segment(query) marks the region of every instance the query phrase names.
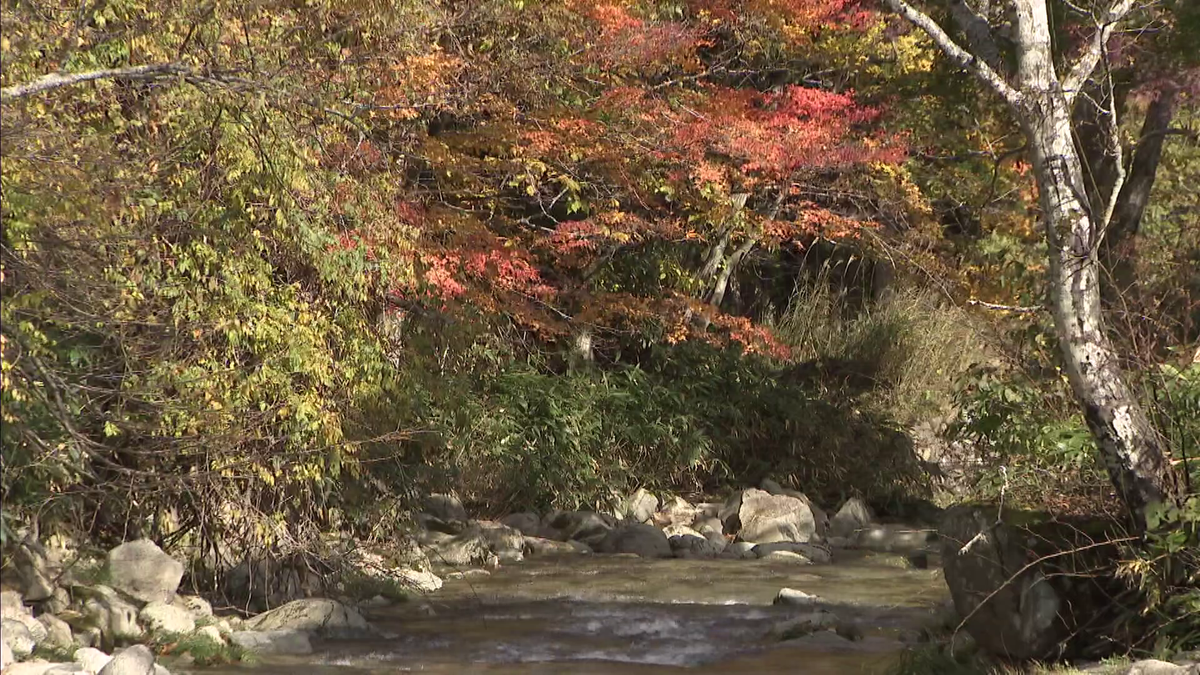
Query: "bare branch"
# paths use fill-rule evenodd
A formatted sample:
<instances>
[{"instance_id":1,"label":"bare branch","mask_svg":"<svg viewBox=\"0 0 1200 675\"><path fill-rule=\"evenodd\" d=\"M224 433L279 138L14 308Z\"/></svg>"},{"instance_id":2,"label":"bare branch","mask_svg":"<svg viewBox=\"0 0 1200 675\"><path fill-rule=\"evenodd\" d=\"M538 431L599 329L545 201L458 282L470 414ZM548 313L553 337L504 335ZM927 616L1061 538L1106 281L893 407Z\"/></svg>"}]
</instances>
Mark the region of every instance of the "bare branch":
<instances>
[{"instance_id":1,"label":"bare branch","mask_svg":"<svg viewBox=\"0 0 1200 675\"><path fill-rule=\"evenodd\" d=\"M132 80L155 79L193 72L190 67L177 63L164 63L113 69L106 69L76 73L53 73L30 82L0 89L0 101L6 102L15 99L85 82L107 79Z\"/></svg>"},{"instance_id":2,"label":"bare branch","mask_svg":"<svg viewBox=\"0 0 1200 675\"><path fill-rule=\"evenodd\" d=\"M989 65L979 56L968 51L960 46L929 16L904 0L885 0L888 6L908 21L921 29L930 37L946 56L961 67L971 72L996 92L1012 107L1019 107L1022 100L1022 94L1009 84L1007 80Z\"/></svg>"},{"instance_id":3,"label":"bare branch","mask_svg":"<svg viewBox=\"0 0 1200 675\"><path fill-rule=\"evenodd\" d=\"M1108 141L1111 145L1112 159L1115 175L1111 191L1100 220L1097 224L1103 237L1107 230L1119 200L1126 178L1123 150L1119 132L1118 105L1116 92L1111 71L1106 63L1106 79L1108 86L1109 108L1106 112L1108 132Z\"/></svg>"},{"instance_id":4,"label":"bare branch","mask_svg":"<svg viewBox=\"0 0 1200 675\"><path fill-rule=\"evenodd\" d=\"M1090 41L1071 67L1063 82L1062 88L1068 103L1072 103L1097 66L1115 27L1131 12L1135 4L1135 0L1119 0L1111 6L1102 19L1097 20L1097 28Z\"/></svg>"}]
</instances>

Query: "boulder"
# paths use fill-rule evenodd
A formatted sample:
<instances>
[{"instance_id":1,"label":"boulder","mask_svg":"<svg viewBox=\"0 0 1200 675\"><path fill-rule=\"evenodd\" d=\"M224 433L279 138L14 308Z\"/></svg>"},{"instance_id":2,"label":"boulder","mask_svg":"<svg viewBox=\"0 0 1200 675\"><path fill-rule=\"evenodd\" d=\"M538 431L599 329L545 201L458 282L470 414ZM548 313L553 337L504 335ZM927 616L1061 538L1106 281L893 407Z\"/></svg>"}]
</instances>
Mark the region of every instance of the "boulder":
<instances>
[{"instance_id":1,"label":"boulder","mask_svg":"<svg viewBox=\"0 0 1200 675\"><path fill-rule=\"evenodd\" d=\"M293 601L283 606L261 614L245 622L245 628L254 631L270 631L293 630L304 631L318 637L340 639L354 639L376 637L379 633L358 611L336 601L328 599L311 598Z\"/></svg>"},{"instance_id":2,"label":"boulder","mask_svg":"<svg viewBox=\"0 0 1200 675\"><path fill-rule=\"evenodd\" d=\"M714 517L706 517L702 518L697 518L692 524L692 528L701 535L711 540L718 540L725 541L724 532L723 527L720 520Z\"/></svg>"},{"instance_id":3,"label":"boulder","mask_svg":"<svg viewBox=\"0 0 1200 675\"><path fill-rule=\"evenodd\" d=\"M692 526L699 513L699 509L680 497L676 496L668 500L653 517L654 524L664 528L672 526Z\"/></svg>"},{"instance_id":4,"label":"boulder","mask_svg":"<svg viewBox=\"0 0 1200 675\"><path fill-rule=\"evenodd\" d=\"M400 569L392 572L392 577L403 587L421 593L431 593L440 589L443 583L441 578L431 571L407 569Z\"/></svg>"},{"instance_id":5,"label":"boulder","mask_svg":"<svg viewBox=\"0 0 1200 675\"><path fill-rule=\"evenodd\" d=\"M112 587L143 603L158 601L168 603L172 601L181 581L184 570L183 565L165 553L153 542L147 538L119 545L107 554L107 575Z\"/></svg>"},{"instance_id":6,"label":"boulder","mask_svg":"<svg viewBox=\"0 0 1200 675\"><path fill-rule=\"evenodd\" d=\"M640 523L649 523L659 507L659 499L644 488L639 488L625 500L622 506L622 513L625 519Z\"/></svg>"},{"instance_id":7,"label":"boulder","mask_svg":"<svg viewBox=\"0 0 1200 675\"><path fill-rule=\"evenodd\" d=\"M489 549L502 562L517 562L523 560L524 536L519 530L494 521L477 521L472 524L479 532Z\"/></svg>"},{"instance_id":8,"label":"boulder","mask_svg":"<svg viewBox=\"0 0 1200 675\"><path fill-rule=\"evenodd\" d=\"M177 596L173 604L187 611L194 620L204 619L213 616L213 612L211 604L204 598L197 596Z\"/></svg>"},{"instance_id":9,"label":"boulder","mask_svg":"<svg viewBox=\"0 0 1200 675\"><path fill-rule=\"evenodd\" d=\"M813 544L794 542L775 542L771 543L759 544L754 546L753 551L758 557L765 558L775 553L784 552L798 554L815 564L827 564L831 562L831 554L828 548Z\"/></svg>"},{"instance_id":10,"label":"boulder","mask_svg":"<svg viewBox=\"0 0 1200 675\"><path fill-rule=\"evenodd\" d=\"M733 542L727 546L721 555L726 558L737 559L754 559L758 557L754 552L755 544L748 542Z\"/></svg>"},{"instance_id":11,"label":"boulder","mask_svg":"<svg viewBox=\"0 0 1200 675\"><path fill-rule=\"evenodd\" d=\"M168 604L160 602L151 602L142 609L138 616L140 625L157 633L168 634L187 634L195 631L195 620L188 610L173 604Z\"/></svg>"},{"instance_id":12,"label":"boulder","mask_svg":"<svg viewBox=\"0 0 1200 675\"><path fill-rule=\"evenodd\" d=\"M1200 665L1195 664L1187 665L1181 665L1159 660L1149 659L1137 661L1131 664L1125 675L1200 675Z\"/></svg>"},{"instance_id":13,"label":"boulder","mask_svg":"<svg viewBox=\"0 0 1200 675\"><path fill-rule=\"evenodd\" d=\"M723 552L724 547L698 534L689 534L684 533L671 535L668 541L674 556L678 558L692 559L715 558Z\"/></svg>"},{"instance_id":14,"label":"boulder","mask_svg":"<svg viewBox=\"0 0 1200 675\"><path fill-rule=\"evenodd\" d=\"M530 555L558 555L588 553L592 553L592 549L585 544L575 541L569 541L565 542L533 536L526 536L524 540L525 552Z\"/></svg>"},{"instance_id":15,"label":"boulder","mask_svg":"<svg viewBox=\"0 0 1200 675\"><path fill-rule=\"evenodd\" d=\"M32 614L25 608L21 606L21 610L12 610L4 619L22 624L27 631L35 643L40 644L48 638L48 631L44 624L33 618Z\"/></svg>"},{"instance_id":16,"label":"boulder","mask_svg":"<svg viewBox=\"0 0 1200 675\"><path fill-rule=\"evenodd\" d=\"M509 527L517 530L527 537L542 537L543 529L541 519L537 514L530 512L521 512L507 515L500 519L500 523Z\"/></svg>"},{"instance_id":17,"label":"boulder","mask_svg":"<svg viewBox=\"0 0 1200 675\"><path fill-rule=\"evenodd\" d=\"M1025 552L1012 541L1014 534L1006 528L996 527L994 518L989 522L983 511L967 508L951 510L941 525L944 547L945 577L960 616L969 616L966 627L978 643L986 649L1016 659L1032 659L1047 656L1063 637L1056 617L1062 600L1034 566L1014 580L1012 574L1022 569L1026 562Z\"/></svg>"},{"instance_id":18,"label":"boulder","mask_svg":"<svg viewBox=\"0 0 1200 675\"><path fill-rule=\"evenodd\" d=\"M4 669L4 675L64 675L68 673L80 673L84 675L91 675L91 671L84 670L76 664L64 664L45 662L27 662L23 663L15 663Z\"/></svg>"},{"instance_id":19,"label":"boulder","mask_svg":"<svg viewBox=\"0 0 1200 675\"><path fill-rule=\"evenodd\" d=\"M803 492L782 487L779 483L767 478L760 483L760 488L774 496L790 496L801 500L809 507L813 514L817 535L820 539L827 535L830 525L830 520L826 512L822 509Z\"/></svg>"},{"instance_id":20,"label":"boulder","mask_svg":"<svg viewBox=\"0 0 1200 675\"><path fill-rule=\"evenodd\" d=\"M46 550L43 546L31 537L27 538L19 543L13 553L13 562L17 577L20 583L21 594L25 600L32 602L39 602L44 601L52 597L55 589Z\"/></svg>"},{"instance_id":21,"label":"boulder","mask_svg":"<svg viewBox=\"0 0 1200 675\"><path fill-rule=\"evenodd\" d=\"M38 617L37 621L44 626L47 634L43 644L51 647L64 650L73 647L75 642L70 626L64 621L53 614L47 613Z\"/></svg>"},{"instance_id":22,"label":"boulder","mask_svg":"<svg viewBox=\"0 0 1200 675\"><path fill-rule=\"evenodd\" d=\"M851 538L861 529L869 525L874 521L874 517L869 507L860 498L854 497L847 500L839 509L830 521L830 536Z\"/></svg>"},{"instance_id":23,"label":"boulder","mask_svg":"<svg viewBox=\"0 0 1200 675\"><path fill-rule=\"evenodd\" d=\"M661 530L651 525L642 523L630 523L612 531L602 540L597 548L597 552L611 554L627 553L649 558L668 558L673 556L672 549L668 540Z\"/></svg>"},{"instance_id":24,"label":"boulder","mask_svg":"<svg viewBox=\"0 0 1200 675\"><path fill-rule=\"evenodd\" d=\"M7 618L0 620L0 631L3 643L7 646L14 658L18 660L27 658L32 654L37 644L26 625L15 619Z\"/></svg>"},{"instance_id":25,"label":"boulder","mask_svg":"<svg viewBox=\"0 0 1200 675\"><path fill-rule=\"evenodd\" d=\"M424 502L424 512L443 521L466 521L468 517L465 509L461 502L456 496L448 494L435 494L428 495Z\"/></svg>"},{"instance_id":26,"label":"boulder","mask_svg":"<svg viewBox=\"0 0 1200 675\"><path fill-rule=\"evenodd\" d=\"M806 565L814 563L803 555L792 551L784 550L776 550L767 553L766 555L761 556L761 559L776 562L787 562Z\"/></svg>"},{"instance_id":27,"label":"boulder","mask_svg":"<svg viewBox=\"0 0 1200 675\"><path fill-rule=\"evenodd\" d=\"M544 526L548 527L555 538L563 541L576 540L595 548L612 530L616 524L616 520L595 512L585 511L572 511L568 512L551 512L543 521Z\"/></svg>"},{"instance_id":28,"label":"boulder","mask_svg":"<svg viewBox=\"0 0 1200 675\"><path fill-rule=\"evenodd\" d=\"M0 671L4 671L9 665L15 661L15 656L7 641L2 639L0 635Z\"/></svg>"},{"instance_id":29,"label":"boulder","mask_svg":"<svg viewBox=\"0 0 1200 675\"><path fill-rule=\"evenodd\" d=\"M103 668L96 675L155 675L155 662L154 655L148 647L139 644L117 651Z\"/></svg>"},{"instance_id":30,"label":"boulder","mask_svg":"<svg viewBox=\"0 0 1200 675\"><path fill-rule=\"evenodd\" d=\"M31 615L30 611L24 604L23 598L19 592L12 590L0 591L0 618L14 618L19 615Z\"/></svg>"},{"instance_id":31,"label":"boulder","mask_svg":"<svg viewBox=\"0 0 1200 675\"><path fill-rule=\"evenodd\" d=\"M774 605L780 605L810 607L823 602L819 596L813 595L796 589L786 588L782 588L777 594L773 602Z\"/></svg>"},{"instance_id":32,"label":"boulder","mask_svg":"<svg viewBox=\"0 0 1200 675\"><path fill-rule=\"evenodd\" d=\"M781 541L806 542L816 538L816 524L812 511L804 501L788 495L772 495L762 490L750 489L741 493L736 516L738 540L759 543L768 543Z\"/></svg>"},{"instance_id":33,"label":"boulder","mask_svg":"<svg viewBox=\"0 0 1200 675\"><path fill-rule=\"evenodd\" d=\"M75 651L73 655L73 659L75 663L80 665L90 672L98 672L103 669L113 657L97 649L89 647L85 647Z\"/></svg>"},{"instance_id":34,"label":"boulder","mask_svg":"<svg viewBox=\"0 0 1200 675\"><path fill-rule=\"evenodd\" d=\"M103 585L81 588L81 593L87 596L83 609L87 626L96 628L100 633L102 640L107 644L122 640L140 638L143 632L137 620L138 609L113 589Z\"/></svg>"},{"instance_id":35,"label":"boulder","mask_svg":"<svg viewBox=\"0 0 1200 675\"><path fill-rule=\"evenodd\" d=\"M493 521L472 521L458 534L434 543L429 547L432 559L453 566L463 566L487 564L490 559L507 562L515 562L523 559L524 537L518 530Z\"/></svg>"},{"instance_id":36,"label":"boulder","mask_svg":"<svg viewBox=\"0 0 1200 675\"><path fill-rule=\"evenodd\" d=\"M274 630L270 631L241 631L233 632L230 636L231 643L247 651L262 655L305 655L313 653L313 648L307 633L299 630Z\"/></svg>"},{"instance_id":37,"label":"boulder","mask_svg":"<svg viewBox=\"0 0 1200 675\"><path fill-rule=\"evenodd\" d=\"M216 626L208 625L210 626L204 626L195 631L195 637L206 640L216 646L223 646L227 643L221 633L220 629Z\"/></svg>"}]
</instances>

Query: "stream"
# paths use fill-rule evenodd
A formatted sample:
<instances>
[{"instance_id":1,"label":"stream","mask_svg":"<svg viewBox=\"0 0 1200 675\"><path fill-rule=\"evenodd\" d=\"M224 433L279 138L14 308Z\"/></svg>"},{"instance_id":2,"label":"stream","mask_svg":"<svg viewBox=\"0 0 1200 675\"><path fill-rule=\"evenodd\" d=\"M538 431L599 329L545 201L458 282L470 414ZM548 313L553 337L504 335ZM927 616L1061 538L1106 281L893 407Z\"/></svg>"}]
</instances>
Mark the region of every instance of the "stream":
<instances>
[{"instance_id":1,"label":"stream","mask_svg":"<svg viewBox=\"0 0 1200 675\"><path fill-rule=\"evenodd\" d=\"M422 602L405 603L369 613L370 620L393 639L314 643L316 653L301 657L262 657L257 664L200 669L172 668L176 672L233 675L359 674L405 672L471 674L563 673L618 674L677 672L700 673L876 673L884 670L917 631L932 621L948 595L937 564L926 570L905 568L897 555L838 550L831 565L799 565L792 561L651 559L622 556L545 557L509 564L486 575L447 580L445 588ZM771 631L781 621L813 609L771 605L776 593L784 586L820 596L821 607L858 626L862 639L848 640L829 630L782 643Z\"/></svg>"}]
</instances>

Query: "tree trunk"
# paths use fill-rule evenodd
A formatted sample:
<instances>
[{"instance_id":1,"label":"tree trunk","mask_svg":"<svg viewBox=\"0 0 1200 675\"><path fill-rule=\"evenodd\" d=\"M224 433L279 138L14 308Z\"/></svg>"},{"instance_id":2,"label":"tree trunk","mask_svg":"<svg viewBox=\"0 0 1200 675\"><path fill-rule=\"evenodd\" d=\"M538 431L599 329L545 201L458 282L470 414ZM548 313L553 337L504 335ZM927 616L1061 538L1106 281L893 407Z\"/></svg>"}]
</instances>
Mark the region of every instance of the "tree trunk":
<instances>
[{"instance_id":1,"label":"tree trunk","mask_svg":"<svg viewBox=\"0 0 1200 675\"><path fill-rule=\"evenodd\" d=\"M1136 261L1136 236L1140 228L1140 222L1148 203L1162 155L1163 147L1176 111L1180 88L1168 83L1161 90L1148 109L1125 181L1118 195L1118 199L1101 248L1102 262L1108 273L1106 295L1114 300L1134 290Z\"/></svg>"},{"instance_id":2,"label":"tree trunk","mask_svg":"<svg viewBox=\"0 0 1200 675\"><path fill-rule=\"evenodd\" d=\"M1165 457L1164 442L1151 423L1127 384L1103 324L1100 299L1099 232L1083 193L1083 168L1072 137L1069 103L1055 80L1042 81L1048 94L1028 103L1021 121L1029 143L1040 194L1043 221L1050 252L1050 293L1054 321L1069 381L1085 412L1085 419L1096 440L1108 473L1137 523L1144 525L1145 507L1174 496L1176 488L1173 473Z\"/></svg>"}]
</instances>

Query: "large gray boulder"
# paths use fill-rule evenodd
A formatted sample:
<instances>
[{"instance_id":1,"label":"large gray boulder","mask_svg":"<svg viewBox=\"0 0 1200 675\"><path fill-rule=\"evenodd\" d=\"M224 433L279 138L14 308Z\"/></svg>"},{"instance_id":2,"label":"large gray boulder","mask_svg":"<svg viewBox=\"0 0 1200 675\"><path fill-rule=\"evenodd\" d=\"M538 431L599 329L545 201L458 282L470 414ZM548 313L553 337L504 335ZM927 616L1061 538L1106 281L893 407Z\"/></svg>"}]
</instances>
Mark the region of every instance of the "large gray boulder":
<instances>
[{"instance_id":1,"label":"large gray boulder","mask_svg":"<svg viewBox=\"0 0 1200 675\"><path fill-rule=\"evenodd\" d=\"M103 668L99 671L98 675L155 675L155 658L150 649L144 645L134 645L127 648L117 651Z\"/></svg>"},{"instance_id":2,"label":"large gray boulder","mask_svg":"<svg viewBox=\"0 0 1200 675\"><path fill-rule=\"evenodd\" d=\"M270 631L237 631L230 634L230 642L235 645L247 651L262 655L304 655L313 653L313 648L307 632L299 630L274 630Z\"/></svg>"},{"instance_id":3,"label":"large gray boulder","mask_svg":"<svg viewBox=\"0 0 1200 675\"><path fill-rule=\"evenodd\" d=\"M622 506L622 511L625 519L640 523L647 523L652 519L659 506L659 499L644 488L639 488L627 498Z\"/></svg>"},{"instance_id":4,"label":"large gray boulder","mask_svg":"<svg viewBox=\"0 0 1200 675\"><path fill-rule=\"evenodd\" d=\"M724 550L724 542L718 543L700 535L699 533L692 532L690 533L676 533L671 535L668 541L674 556L678 558L691 559L717 558Z\"/></svg>"},{"instance_id":5,"label":"large gray boulder","mask_svg":"<svg viewBox=\"0 0 1200 675\"><path fill-rule=\"evenodd\" d=\"M653 517L654 523L665 529L672 526L693 526L700 513L699 509L682 498L675 496L664 503Z\"/></svg>"},{"instance_id":6,"label":"large gray boulder","mask_svg":"<svg viewBox=\"0 0 1200 675\"><path fill-rule=\"evenodd\" d=\"M172 601L181 581L184 570L183 565L165 553L153 542L147 539L124 543L110 551L107 558L107 569L108 579L112 587L143 603L158 601L168 603Z\"/></svg>"},{"instance_id":7,"label":"large gray boulder","mask_svg":"<svg viewBox=\"0 0 1200 675\"><path fill-rule=\"evenodd\" d=\"M73 659L75 663L80 665L87 670L94 673L99 672L113 657L98 649L90 647L85 647L77 650L73 654Z\"/></svg>"},{"instance_id":8,"label":"large gray boulder","mask_svg":"<svg viewBox=\"0 0 1200 675\"><path fill-rule=\"evenodd\" d=\"M651 525L640 523L631 523L610 531L597 548L597 552L611 554L627 553L649 558L671 558L673 554L669 541L662 531Z\"/></svg>"},{"instance_id":9,"label":"large gray boulder","mask_svg":"<svg viewBox=\"0 0 1200 675\"><path fill-rule=\"evenodd\" d=\"M554 539L549 539L533 536L526 536L524 540L525 550L528 555L576 555L582 553L587 554L593 552L591 548L585 544L575 541L569 541L565 542Z\"/></svg>"},{"instance_id":10,"label":"large gray boulder","mask_svg":"<svg viewBox=\"0 0 1200 675\"><path fill-rule=\"evenodd\" d=\"M1020 660L1044 658L1055 655L1061 642L1067 637L1065 627L1058 615L1064 607L1063 600L1036 565L1027 566L1031 559L1017 528L998 524L994 509L965 506L949 509L940 526L944 574L958 615L967 617L966 628L981 648L993 654Z\"/></svg>"},{"instance_id":11,"label":"large gray boulder","mask_svg":"<svg viewBox=\"0 0 1200 675\"><path fill-rule=\"evenodd\" d=\"M817 538L817 526L812 510L804 500L788 495L772 495L765 491L756 489L748 489L737 495L736 512L729 508L733 504L727 503L726 515L724 519L726 532L737 531L738 540L757 543L767 543L783 541L806 542Z\"/></svg>"},{"instance_id":12,"label":"large gray boulder","mask_svg":"<svg viewBox=\"0 0 1200 675\"><path fill-rule=\"evenodd\" d=\"M255 631L301 630L317 637L339 639L356 639L376 637L380 634L358 611L334 600L317 598L296 600L245 621L244 628Z\"/></svg>"},{"instance_id":13,"label":"large gray boulder","mask_svg":"<svg viewBox=\"0 0 1200 675\"><path fill-rule=\"evenodd\" d=\"M828 533L830 525L830 519L826 512L822 509L803 492L783 487L777 482L768 478L760 482L760 488L773 496L789 496L799 499L805 503L813 513L818 538L824 538Z\"/></svg>"},{"instance_id":14,"label":"large gray boulder","mask_svg":"<svg viewBox=\"0 0 1200 675\"><path fill-rule=\"evenodd\" d=\"M458 534L429 541L430 558L434 561L453 566L462 566L486 564L492 558L501 562L515 562L523 559L524 537L518 530L493 521L471 521Z\"/></svg>"},{"instance_id":15,"label":"large gray boulder","mask_svg":"<svg viewBox=\"0 0 1200 675\"><path fill-rule=\"evenodd\" d=\"M2 639L0 635L0 671L2 671L15 661L15 656L7 641Z\"/></svg>"}]
</instances>

